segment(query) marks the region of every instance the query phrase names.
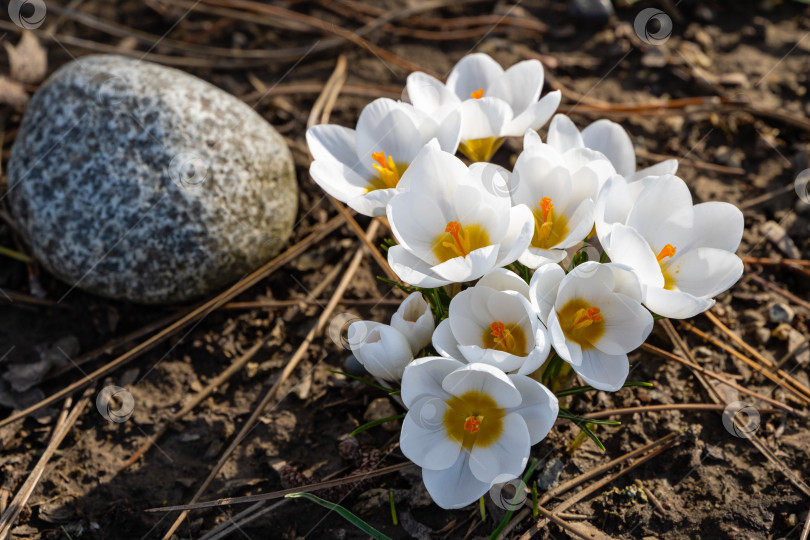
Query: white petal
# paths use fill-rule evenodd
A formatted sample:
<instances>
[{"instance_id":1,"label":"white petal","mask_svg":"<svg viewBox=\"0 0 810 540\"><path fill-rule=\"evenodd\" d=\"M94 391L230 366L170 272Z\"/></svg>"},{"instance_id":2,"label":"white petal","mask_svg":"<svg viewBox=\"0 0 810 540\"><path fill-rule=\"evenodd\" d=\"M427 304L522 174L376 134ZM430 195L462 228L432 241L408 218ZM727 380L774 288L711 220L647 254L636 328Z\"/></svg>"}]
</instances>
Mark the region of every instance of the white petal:
<instances>
[{"instance_id":1,"label":"white petal","mask_svg":"<svg viewBox=\"0 0 810 540\"><path fill-rule=\"evenodd\" d=\"M528 461L530 446L530 439L529 432L524 419L520 414L510 413L502 418L502 434L495 442L488 446L473 445L469 462L470 470L479 481L491 483L502 475L516 477L522 473ZM486 422L485 416L482 422Z\"/></svg>"},{"instance_id":2,"label":"white petal","mask_svg":"<svg viewBox=\"0 0 810 540\"><path fill-rule=\"evenodd\" d=\"M404 419L400 436L400 449L405 456L420 467L436 470L446 469L452 466L458 458L461 451L461 443L448 438L443 421L444 415L449 407L444 400L431 396L424 396L415 402Z\"/></svg>"},{"instance_id":3,"label":"white petal","mask_svg":"<svg viewBox=\"0 0 810 540\"><path fill-rule=\"evenodd\" d=\"M374 376L390 381L397 381L401 379L404 369L414 358L406 338L398 331L388 325L371 323L370 321L356 321L350 326L348 332L348 338L351 349L358 361Z\"/></svg>"},{"instance_id":4,"label":"white petal","mask_svg":"<svg viewBox=\"0 0 810 540\"><path fill-rule=\"evenodd\" d=\"M643 291L641 283L637 275L631 267L617 263L605 263L606 267L610 268L613 273L615 282L613 291L624 295L638 302L642 302L643 298Z\"/></svg>"},{"instance_id":5,"label":"white petal","mask_svg":"<svg viewBox=\"0 0 810 540\"><path fill-rule=\"evenodd\" d=\"M529 296L533 306L538 313L541 321L546 322L553 308L556 298L559 285L565 275L565 271L559 265L546 265L539 268L535 271L530 282L530 289Z\"/></svg>"},{"instance_id":6,"label":"white petal","mask_svg":"<svg viewBox=\"0 0 810 540\"><path fill-rule=\"evenodd\" d=\"M568 116L561 114L557 114L552 119L548 129L547 143L562 153L574 148L580 148L584 147L584 143L579 131Z\"/></svg>"},{"instance_id":7,"label":"white petal","mask_svg":"<svg viewBox=\"0 0 810 540\"><path fill-rule=\"evenodd\" d=\"M315 161L325 160L340 163L351 169L361 177L365 177L371 173L371 169L357 160L355 130L336 125L327 124L313 126L307 130L306 135L307 144Z\"/></svg>"},{"instance_id":8,"label":"white petal","mask_svg":"<svg viewBox=\"0 0 810 540\"><path fill-rule=\"evenodd\" d=\"M555 265L563 260L567 253L561 249L545 249L535 248L530 246L521 255L518 260L522 264L530 268L535 269L550 265Z\"/></svg>"},{"instance_id":9,"label":"white petal","mask_svg":"<svg viewBox=\"0 0 810 540\"><path fill-rule=\"evenodd\" d=\"M459 360L465 360L464 356L458 348L458 343L452 332L449 319L445 319L439 323L434 332L432 338L432 343L435 350L442 356Z\"/></svg>"},{"instance_id":10,"label":"white petal","mask_svg":"<svg viewBox=\"0 0 810 540\"><path fill-rule=\"evenodd\" d=\"M608 248L610 243L610 234L615 223L625 223L634 201L631 195L626 180L622 177L617 175L609 178L601 188L595 202L595 224L597 235L603 247Z\"/></svg>"},{"instance_id":11,"label":"white petal","mask_svg":"<svg viewBox=\"0 0 810 540\"><path fill-rule=\"evenodd\" d=\"M523 144L524 150L528 149L536 145L542 144L542 140L536 130L528 129L524 135Z\"/></svg>"},{"instance_id":12,"label":"white petal","mask_svg":"<svg viewBox=\"0 0 810 540\"><path fill-rule=\"evenodd\" d=\"M713 248L698 248L687 252L676 259L666 267L668 274L672 276L678 289L682 291L698 297L713 297L729 288L740 279L744 270L742 260L731 252Z\"/></svg>"},{"instance_id":13,"label":"white petal","mask_svg":"<svg viewBox=\"0 0 810 540\"><path fill-rule=\"evenodd\" d=\"M604 332L594 344L601 352L611 355L618 355L625 354L639 347L647 338L652 330L654 322L651 313L637 301L622 294L613 293L604 295L597 303L604 321Z\"/></svg>"},{"instance_id":14,"label":"white petal","mask_svg":"<svg viewBox=\"0 0 810 540\"><path fill-rule=\"evenodd\" d=\"M636 169L636 160L633 145L627 132L621 125L606 119L602 119L592 123L582 131L582 138L586 147L599 151L609 159L618 173L624 176L632 175Z\"/></svg>"},{"instance_id":15,"label":"white petal","mask_svg":"<svg viewBox=\"0 0 810 540\"><path fill-rule=\"evenodd\" d=\"M678 161L675 159L669 159L635 172L627 177L628 181L633 182L649 176L675 175L678 168Z\"/></svg>"},{"instance_id":16,"label":"white petal","mask_svg":"<svg viewBox=\"0 0 810 540\"><path fill-rule=\"evenodd\" d=\"M618 391L626 381L629 371L629 363L626 355L608 355L596 349L582 350L583 359L581 365L573 367L574 371L588 384L599 390L610 391Z\"/></svg>"},{"instance_id":17,"label":"white petal","mask_svg":"<svg viewBox=\"0 0 810 540\"><path fill-rule=\"evenodd\" d=\"M509 212L509 227L505 236L501 239L497 261L494 266L505 266L514 262L528 247L532 239L534 228L534 219L530 210L524 205L518 205L511 208Z\"/></svg>"},{"instance_id":18,"label":"white petal","mask_svg":"<svg viewBox=\"0 0 810 540\"><path fill-rule=\"evenodd\" d=\"M453 92L448 89L439 81L435 78L427 74L420 72L414 72L409 75L407 79L407 90L408 96L412 104L418 109L431 113L437 109L447 106L459 106L460 102Z\"/></svg>"},{"instance_id":19,"label":"white petal","mask_svg":"<svg viewBox=\"0 0 810 540\"><path fill-rule=\"evenodd\" d=\"M547 359L551 350L551 338L549 332L543 324L537 324L534 335L535 349L531 351L517 372L520 375L530 375L539 369Z\"/></svg>"},{"instance_id":20,"label":"white petal","mask_svg":"<svg viewBox=\"0 0 810 540\"><path fill-rule=\"evenodd\" d=\"M506 372L517 370L523 363L526 357L517 356L499 350L487 349L473 345L463 345L459 344L459 349L469 363L483 363L495 367L501 371Z\"/></svg>"},{"instance_id":21,"label":"white petal","mask_svg":"<svg viewBox=\"0 0 810 540\"><path fill-rule=\"evenodd\" d=\"M488 55L481 53L474 53L464 57L456 64L447 79L447 87L461 100L470 100L472 93L481 89L486 90L499 79L503 76L504 72L500 65Z\"/></svg>"},{"instance_id":22,"label":"white petal","mask_svg":"<svg viewBox=\"0 0 810 540\"><path fill-rule=\"evenodd\" d=\"M543 65L537 60L532 59L519 62L508 68L502 76L487 88L485 95L502 99L508 103L514 112L518 114L523 111L538 100L543 86L544 78Z\"/></svg>"},{"instance_id":23,"label":"white petal","mask_svg":"<svg viewBox=\"0 0 810 540\"><path fill-rule=\"evenodd\" d=\"M699 298L682 291L672 290L668 290L661 288L647 287L645 291L644 305L648 307L652 312L665 317L680 319L684 319L693 317L709 309L714 305L714 301L710 298Z\"/></svg>"},{"instance_id":24,"label":"white petal","mask_svg":"<svg viewBox=\"0 0 810 540\"><path fill-rule=\"evenodd\" d=\"M519 406L521 398L520 394L505 374L501 370L486 364L477 363L467 365L454 371L445 377L442 387L445 391L455 396L460 396L468 392L475 391L485 394L494 400L499 408L509 408Z\"/></svg>"},{"instance_id":25,"label":"white petal","mask_svg":"<svg viewBox=\"0 0 810 540\"><path fill-rule=\"evenodd\" d=\"M399 193L388 202L387 215L394 237L400 245L418 257L432 264L439 262L434 252L435 242L445 230L448 221L435 201L418 190L414 190L403 193Z\"/></svg>"},{"instance_id":26,"label":"white petal","mask_svg":"<svg viewBox=\"0 0 810 540\"><path fill-rule=\"evenodd\" d=\"M477 286L484 286L501 291L515 291L528 299L529 297L529 286L524 279L515 273L504 268L495 268L484 276L478 281Z\"/></svg>"},{"instance_id":27,"label":"white petal","mask_svg":"<svg viewBox=\"0 0 810 540\"><path fill-rule=\"evenodd\" d=\"M635 271L643 284L652 287L664 287L664 278L660 266L653 251L641 235L634 229L617 223L613 228L608 251L611 261L629 266Z\"/></svg>"},{"instance_id":28,"label":"white petal","mask_svg":"<svg viewBox=\"0 0 810 540\"><path fill-rule=\"evenodd\" d=\"M412 117L395 107L396 102L381 97L365 107L361 113L358 123L356 133L357 155L358 161L371 165L373 162L372 153L384 151L386 160L391 156L396 163L410 163L422 147L423 141Z\"/></svg>"},{"instance_id":29,"label":"white petal","mask_svg":"<svg viewBox=\"0 0 810 540\"><path fill-rule=\"evenodd\" d=\"M435 273L430 265L410 253L401 246L392 246L388 251L388 262L392 269L402 281L413 286L427 288L433 288L449 284L451 281L440 277Z\"/></svg>"},{"instance_id":30,"label":"white petal","mask_svg":"<svg viewBox=\"0 0 810 540\"><path fill-rule=\"evenodd\" d=\"M502 136L520 136L525 133L528 129L536 130L545 125L556 111L561 100L561 92L558 90L547 94L539 101L532 104L506 124L502 131Z\"/></svg>"},{"instance_id":31,"label":"white petal","mask_svg":"<svg viewBox=\"0 0 810 540\"><path fill-rule=\"evenodd\" d=\"M744 220L742 212L732 204L722 202L712 201L694 205L694 229L697 242L696 247L717 248L734 253L739 246L744 228Z\"/></svg>"},{"instance_id":32,"label":"white petal","mask_svg":"<svg viewBox=\"0 0 810 540\"><path fill-rule=\"evenodd\" d=\"M442 383L445 377L450 373L464 365L462 362L450 358L434 357L424 357L415 360L407 366L402 377L401 392L401 397L405 406L410 408L417 400L425 396L430 396L442 399L449 399L450 395L442 389Z\"/></svg>"},{"instance_id":33,"label":"white petal","mask_svg":"<svg viewBox=\"0 0 810 540\"><path fill-rule=\"evenodd\" d=\"M342 164L326 160L313 161L310 166L310 175L319 186L330 195L343 202L347 202L366 193L367 189L367 180L357 175L355 171Z\"/></svg>"},{"instance_id":34,"label":"white petal","mask_svg":"<svg viewBox=\"0 0 810 540\"><path fill-rule=\"evenodd\" d=\"M562 281L558 290L555 308L560 311L571 299L581 299L592 303L607 292L612 291L615 285L615 280L613 272L598 262L589 261L579 265L569 272Z\"/></svg>"},{"instance_id":35,"label":"white petal","mask_svg":"<svg viewBox=\"0 0 810 540\"><path fill-rule=\"evenodd\" d=\"M582 359L582 349L578 344L572 341L568 341L563 332L557 317L556 311L552 310L549 315L547 324L551 338L552 345L557 354L564 360L573 366L581 365Z\"/></svg>"},{"instance_id":36,"label":"white petal","mask_svg":"<svg viewBox=\"0 0 810 540\"><path fill-rule=\"evenodd\" d=\"M391 199L396 193L396 189L378 189L361 195L348 200L347 205L360 214L372 217L381 217L386 215L386 208Z\"/></svg>"},{"instance_id":37,"label":"white petal","mask_svg":"<svg viewBox=\"0 0 810 540\"><path fill-rule=\"evenodd\" d=\"M558 399L548 388L531 378L521 375L508 375L522 395L522 402L517 408L509 409L509 413L518 413L524 418L530 434L530 444L535 445L545 438L556 421L559 409Z\"/></svg>"},{"instance_id":38,"label":"white petal","mask_svg":"<svg viewBox=\"0 0 810 540\"><path fill-rule=\"evenodd\" d=\"M565 249L575 246L586 239L593 229L594 225L594 203L592 199L586 199L580 203L569 217L569 222L568 224L569 232L554 248Z\"/></svg>"},{"instance_id":39,"label":"white petal","mask_svg":"<svg viewBox=\"0 0 810 540\"><path fill-rule=\"evenodd\" d=\"M390 325L400 331L408 340L414 355L430 343L435 325L430 307L421 292L414 292L407 297L399 307L392 317Z\"/></svg>"},{"instance_id":40,"label":"white petal","mask_svg":"<svg viewBox=\"0 0 810 540\"><path fill-rule=\"evenodd\" d=\"M436 138L442 150L452 154L456 153L460 141L461 131L461 112L458 110L454 110L442 118L440 123L436 118L429 118L425 120L420 124L419 128L423 141L427 141Z\"/></svg>"},{"instance_id":41,"label":"white petal","mask_svg":"<svg viewBox=\"0 0 810 540\"><path fill-rule=\"evenodd\" d=\"M627 218L626 224L640 232L654 246L663 241L659 249L668 242L669 229L676 228L690 228L693 223L693 211L691 193L683 180L675 176L663 176L651 180L638 196Z\"/></svg>"},{"instance_id":42,"label":"white petal","mask_svg":"<svg viewBox=\"0 0 810 540\"><path fill-rule=\"evenodd\" d=\"M496 266L496 262L498 254L498 245L488 246L473 250L465 257L456 257L438 265L432 267L432 271L441 278L451 282L461 283L474 280L479 278Z\"/></svg>"},{"instance_id":43,"label":"white petal","mask_svg":"<svg viewBox=\"0 0 810 540\"><path fill-rule=\"evenodd\" d=\"M405 184L408 191L417 193L433 201L439 208L446 225L449 220L457 219L456 212L451 203L455 191L460 181L468 175L468 169L461 160L450 154L435 148L435 146L426 145L420 151L403 175L399 185Z\"/></svg>"},{"instance_id":44,"label":"white petal","mask_svg":"<svg viewBox=\"0 0 810 540\"><path fill-rule=\"evenodd\" d=\"M462 141L472 140L493 137L501 137L502 128L513 118L513 112L507 103L498 99L485 97L480 99L472 99L464 102L461 106L462 120L461 137Z\"/></svg>"},{"instance_id":45,"label":"white petal","mask_svg":"<svg viewBox=\"0 0 810 540\"><path fill-rule=\"evenodd\" d=\"M451 467L439 471L427 469L422 470L424 484L434 502L443 509L453 509L462 508L477 501L480 497L487 493L490 488L490 484L479 481L471 472L469 462L470 456L469 452L462 451L457 460Z\"/></svg>"}]
</instances>

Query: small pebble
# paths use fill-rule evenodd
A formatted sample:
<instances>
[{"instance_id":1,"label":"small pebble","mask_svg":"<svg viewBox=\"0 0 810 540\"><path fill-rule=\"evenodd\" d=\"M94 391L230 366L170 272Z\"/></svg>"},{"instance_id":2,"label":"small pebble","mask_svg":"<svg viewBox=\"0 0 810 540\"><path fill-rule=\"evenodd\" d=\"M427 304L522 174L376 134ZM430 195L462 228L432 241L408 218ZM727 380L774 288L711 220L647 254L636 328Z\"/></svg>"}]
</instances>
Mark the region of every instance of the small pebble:
<instances>
[{"instance_id":1,"label":"small pebble","mask_svg":"<svg viewBox=\"0 0 810 540\"><path fill-rule=\"evenodd\" d=\"M790 324L793 320L795 316L794 310L786 304L782 303L774 303L769 308L768 315L771 322L778 323L786 323Z\"/></svg>"},{"instance_id":2,"label":"small pebble","mask_svg":"<svg viewBox=\"0 0 810 540\"><path fill-rule=\"evenodd\" d=\"M577 18L598 21L607 21L614 13L614 9L610 0L570 0L568 4L568 13Z\"/></svg>"},{"instance_id":3,"label":"small pebble","mask_svg":"<svg viewBox=\"0 0 810 540\"><path fill-rule=\"evenodd\" d=\"M539 476L537 482L538 488L543 491L546 491L557 485L558 478L564 466L562 461L556 458L553 458L547 462Z\"/></svg>"}]
</instances>

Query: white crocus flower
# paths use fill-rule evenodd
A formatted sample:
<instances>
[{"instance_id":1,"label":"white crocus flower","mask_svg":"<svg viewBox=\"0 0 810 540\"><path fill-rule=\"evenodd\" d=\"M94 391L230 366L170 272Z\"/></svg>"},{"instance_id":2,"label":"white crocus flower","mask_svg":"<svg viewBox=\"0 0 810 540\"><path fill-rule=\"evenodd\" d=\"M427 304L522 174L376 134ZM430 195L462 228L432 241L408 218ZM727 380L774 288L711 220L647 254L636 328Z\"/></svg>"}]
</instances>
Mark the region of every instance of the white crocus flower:
<instances>
[{"instance_id":1,"label":"white crocus flower","mask_svg":"<svg viewBox=\"0 0 810 540\"><path fill-rule=\"evenodd\" d=\"M434 348L442 355L465 360L470 363L480 362L497 367L503 371L527 375L539 369L548 356L550 349L550 341L546 328L540 323L528 299L516 291L498 291L480 283L457 294L449 304L449 317L440 323L433 336ZM456 350L463 356L457 357Z\"/></svg>"},{"instance_id":2,"label":"white crocus flower","mask_svg":"<svg viewBox=\"0 0 810 540\"><path fill-rule=\"evenodd\" d=\"M529 268L536 268L544 264L561 262L565 257L567 249L578 245L591 233L594 223L594 202L600 185L616 172L610 162L598 152L584 148L573 148L561 153L550 145L541 143L535 132L529 131L526 135L527 140L538 139L528 144L517 159L511 180L510 188L513 204L524 204L532 210L534 221L534 231L530 245L518 260Z\"/></svg>"},{"instance_id":3,"label":"white crocus flower","mask_svg":"<svg viewBox=\"0 0 810 540\"><path fill-rule=\"evenodd\" d=\"M392 198L387 207L387 216L398 245L388 248L388 261L399 278L411 285L428 288L478 279L491 269L511 264L526 248L531 240L533 221L531 212L523 205L512 206L509 194L487 188L496 184L508 185L509 172L495 165L477 163L468 168L459 159L448 153L427 147L405 172L400 183L401 191Z\"/></svg>"},{"instance_id":4,"label":"white crocus flower","mask_svg":"<svg viewBox=\"0 0 810 540\"><path fill-rule=\"evenodd\" d=\"M613 264L587 262L578 266L566 275L559 265L547 265L538 269L532 277L530 288L533 304L541 319L548 327L554 349L586 383L600 390L615 391L622 387L629 372L628 353L641 345L651 332L653 325L652 314L641 305L642 295L638 277L628 268Z\"/></svg>"},{"instance_id":5,"label":"white crocus flower","mask_svg":"<svg viewBox=\"0 0 810 540\"><path fill-rule=\"evenodd\" d=\"M482 363L465 364L453 359L438 357L419 358L407 367L403 376L401 398L409 410L404 420L400 438L400 448L406 457L422 468L424 484L434 501L444 509L460 508L471 504L483 495L495 484L511 480L522 473L528 460L530 447L543 439L555 422L559 408L557 398L539 382L522 375L507 375L495 367Z\"/></svg>"},{"instance_id":6,"label":"white crocus flower","mask_svg":"<svg viewBox=\"0 0 810 540\"><path fill-rule=\"evenodd\" d=\"M429 305L420 292L414 292L405 299L392 317L391 326L401 332L407 339L414 355L430 343L432 338L435 326L434 318Z\"/></svg>"},{"instance_id":7,"label":"white crocus flower","mask_svg":"<svg viewBox=\"0 0 810 540\"><path fill-rule=\"evenodd\" d=\"M714 303L713 297L730 288L742 275L743 263L735 253L741 240L744 224L742 212L732 204L714 201L693 205L690 192L684 181L673 175L646 178L630 184L620 177L612 177L599 194L596 213L597 234L611 261L632 267L639 276L643 287L644 304L655 313L663 316L682 319L692 317L710 308Z\"/></svg>"},{"instance_id":8,"label":"white crocus flower","mask_svg":"<svg viewBox=\"0 0 810 540\"><path fill-rule=\"evenodd\" d=\"M405 368L413 359L413 353L407 338L398 330L388 325L376 322L363 320L352 323L348 330L348 340L350 348L357 359L371 375L387 381L400 381Z\"/></svg>"},{"instance_id":9,"label":"white crocus flower","mask_svg":"<svg viewBox=\"0 0 810 540\"><path fill-rule=\"evenodd\" d=\"M452 111L439 122L408 104L381 97L367 105L361 113L355 130L337 125L316 125L307 130L306 139L314 160L310 167L310 174L315 182L330 195L347 204L359 213L369 216L384 216L387 203L397 190L400 178L422 148L435 138L441 149L455 153L459 143L461 117L459 111Z\"/></svg>"},{"instance_id":10,"label":"white crocus flower","mask_svg":"<svg viewBox=\"0 0 810 540\"><path fill-rule=\"evenodd\" d=\"M416 108L436 117L441 117L452 110L461 110L462 116L461 141L460 150L473 161L488 161L502 143L505 137L521 136L529 129L536 130L543 126L554 113L560 103L561 95L559 91L551 92L538 101L544 83L544 71L541 63L536 60L528 60L517 63L504 71L498 63L486 54L476 53L463 57L452 70L445 85L433 77L421 72L412 73L407 80L407 89L410 100Z\"/></svg>"},{"instance_id":11,"label":"white crocus flower","mask_svg":"<svg viewBox=\"0 0 810 540\"><path fill-rule=\"evenodd\" d=\"M626 130L619 124L606 119L596 120L580 132L567 115L558 114L554 116L549 126L547 138L547 143L562 152L575 148L586 148L600 152L613 164L617 173L623 176L629 181L634 181L649 176L673 174L677 171L678 163L676 159L669 159L638 171L634 146Z\"/></svg>"},{"instance_id":12,"label":"white crocus flower","mask_svg":"<svg viewBox=\"0 0 810 540\"><path fill-rule=\"evenodd\" d=\"M500 291L513 291L518 293L528 300L530 298L529 293L529 285L525 280L513 271L503 268L495 268L482 277L477 283L478 286L485 286Z\"/></svg>"}]
</instances>

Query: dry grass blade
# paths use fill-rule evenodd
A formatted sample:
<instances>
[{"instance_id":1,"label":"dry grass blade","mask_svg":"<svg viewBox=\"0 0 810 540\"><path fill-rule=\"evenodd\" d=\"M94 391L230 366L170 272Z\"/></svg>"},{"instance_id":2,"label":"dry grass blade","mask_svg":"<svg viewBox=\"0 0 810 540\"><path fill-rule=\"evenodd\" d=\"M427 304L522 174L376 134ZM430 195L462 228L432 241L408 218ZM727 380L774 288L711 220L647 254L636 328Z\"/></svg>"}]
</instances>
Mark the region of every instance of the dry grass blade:
<instances>
[{"instance_id":1,"label":"dry grass blade","mask_svg":"<svg viewBox=\"0 0 810 540\"><path fill-rule=\"evenodd\" d=\"M243 279L215 297L193 309L180 319L150 338L93 372L36 404L15 413L0 421L0 428L60 400L98 380L102 377L128 363L165 340L176 332L206 316L305 252L309 247L339 227L344 220L338 215L322 225L314 232Z\"/></svg>"},{"instance_id":2,"label":"dry grass blade","mask_svg":"<svg viewBox=\"0 0 810 540\"><path fill-rule=\"evenodd\" d=\"M305 298L300 299L272 300L262 300L239 302L230 302L220 309L231 310L266 309L272 309L288 307L300 305L310 306L315 305L323 305L327 303L329 299L317 298ZM341 299L341 305L365 306L381 306L400 305L402 301L400 299L372 298L370 299Z\"/></svg>"},{"instance_id":3,"label":"dry grass blade","mask_svg":"<svg viewBox=\"0 0 810 540\"><path fill-rule=\"evenodd\" d=\"M577 525L569 523L560 517L550 512L538 504L537 509L546 519L551 521L570 533L574 536L588 540L594 540L607 539L612 538L602 533L596 533L590 534L581 530Z\"/></svg>"},{"instance_id":4,"label":"dry grass blade","mask_svg":"<svg viewBox=\"0 0 810 540\"><path fill-rule=\"evenodd\" d=\"M719 404L691 403L684 403L680 404L666 404L642 406L616 409L595 412L582 415L585 418L597 419L610 417L616 415L623 415L646 412L664 411L669 410L717 411L721 412L725 409L725 405ZM757 409L759 413L771 413L782 412L782 409Z\"/></svg>"},{"instance_id":5,"label":"dry grass blade","mask_svg":"<svg viewBox=\"0 0 810 540\"><path fill-rule=\"evenodd\" d=\"M323 87L323 90L314 103L307 120L307 129L318 123L322 123L327 122L336 99L340 92L347 76L346 69L346 56L340 55L337 60L335 68Z\"/></svg>"},{"instance_id":6,"label":"dry grass blade","mask_svg":"<svg viewBox=\"0 0 810 540\"><path fill-rule=\"evenodd\" d=\"M750 279L758 283L764 287L771 290L796 304L810 310L810 302L800 298L793 294L755 274L749 274Z\"/></svg>"},{"instance_id":7,"label":"dry grass blade","mask_svg":"<svg viewBox=\"0 0 810 540\"><path fill-rule=\"evenodd\" d=\"M743 393L764 401L799 417L806 418L807 414L779 401L760 394L745 387L710 370L708 370L681 357L647 343L641 345L640 349L650 352L662 358L680 363L699 373L712 378Z\"/></svg>"},{"instance_id":8,"label":"dry grass blade","mask_svg":"<svg viewBox=\"0 0 810 540\"><path fill-rule=\"evenodd\" d=\"M634 461L630 464L615 473L608 476L603 479L592 484L578 492L561 503L552 511L553 515L563 512L594 492L617 479L623 475L678 444L682 437L675 434L670 435L655 442L656 448ZM528 530L521 536L520 540L529 540L533 534L540 531L548 522L548 516L547 519L538 521ZM633 452L631 453L638 456L642 449ZM621 458L623 461L629 459L628 454Z\"/></svg>"},{"instance_id":9,"label":"dry grass blade","mask_svg":"<svg viewBox=\"0 0 810 540\"><path fill-rule=\"evenodd\" d=\"M320 334L327 325L332 313L351 282L360 265L366 248L361 246L356 252L346 272L337 287L330 301L324 309L316 324L308 333L304 340L285 367L278 379L263 397L239 432L230 444L192 498L191 503L196 502L209 486L236 448L249 433L266 408L275 397L279 389L291 374L303 357L316 336ZM164 535L164 540L168 540L174 533L186 517L187 512L183 511ZM379 221L374 220L371 224L366 234L368 238L373 239L379 228Z\"/></svg>"},{"instance_id":10,"label":"dry grass blade","mask_svg":"<svg viewBox=\"0 0 810 540\"><path fill-rule=\"evenodd\" d=\"M692 367L698 365L688 346L677 331L672 323L669 319L661 319L660 323L669 337L673 345L680 349L682 353L689 361ZM704 388L711 399L716 403L723 402L719 393L706 379L702 371L693 369L693 373Z\"/></svg>"},{"instance_id":11,"label":"dry grass blade","mask_svg":"<svg viewBox=\"0 0 810 540\"><path fill-rule=\"evenodd\" d=\"M7 538L15 521L39 482L45 470L47 464L69 431L73 426L87 405L96 388L92 387L87 389L82 397L68 414L70 398L66 401L64 409L55 425L53 433L48 445L32 471L8 507L0 518L0 540Z\"/></svg>"},{"instance_id":12,"label":"dry grass blade","mask_svg":"<svg viewBox=\"0 0 810 540\"><path fill-rule=\"evenodd\" d=\"M795 395L797 399L803 401L807 404L810 404L810 389L805 388L801 383L782 370L771 364L772 369L776 369L776 373L755 362L728 345L703 332L691 324L681 320L680 324L687 330L700 337L705 341L718 347L745 363L754 370L785 390Z\"/></svg>"},{"instance_id":13,"label":"dry grass blade","mask_svg":"<svg viewBox=\"0 0 810 540\"><path fill-rule=\"evenodd\" d=\"M159 513L217 507L278 499L291 493L300 492L311 492L351 483L355 483L417 466L409 461L358 474L350 475L349 476L282 490L271 493L246 496L225 498L199 503L158 508L151 508L144 511L151 513Z\"/></svg>"},{"instance_id":14,"label":"dry grass blade","mask_svg":"<svg viewBox=\"0 0 810 540\"><path fill-rule=\"evenodd\" d=\"M155 432L129 459L115 474L118 474L133 464L150 449L153 444L163 436L170 426L181 419L244 367L258 352L262 347L268 344L275 332L271 330L268 335L261 339L213 380L201 391L197 394L180 410L175 413L160 426ZM313 289L310 294L318 296L324 292L337 278L343 270L343 263L335 266Z\"/></svg>"}]
</instances>

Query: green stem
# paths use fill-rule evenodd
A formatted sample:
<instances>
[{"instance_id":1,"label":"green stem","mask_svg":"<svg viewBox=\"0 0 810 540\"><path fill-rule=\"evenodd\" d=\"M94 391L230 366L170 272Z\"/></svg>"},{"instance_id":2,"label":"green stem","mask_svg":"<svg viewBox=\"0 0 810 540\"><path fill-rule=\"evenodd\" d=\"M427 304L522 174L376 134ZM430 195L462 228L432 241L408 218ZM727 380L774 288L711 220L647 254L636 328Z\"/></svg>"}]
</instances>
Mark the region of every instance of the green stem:
<instances>
[{"instance_id":1,"label":"green stem","mask_svg":"<svg viewBox=\"0 0 810 540\"><path fill-rule=\"evenodd\" d=\"M6 247L0 246L0 254L20 261L26 263L30 262L31 258L24 254Z\"/></svg>"}]
</instances>

